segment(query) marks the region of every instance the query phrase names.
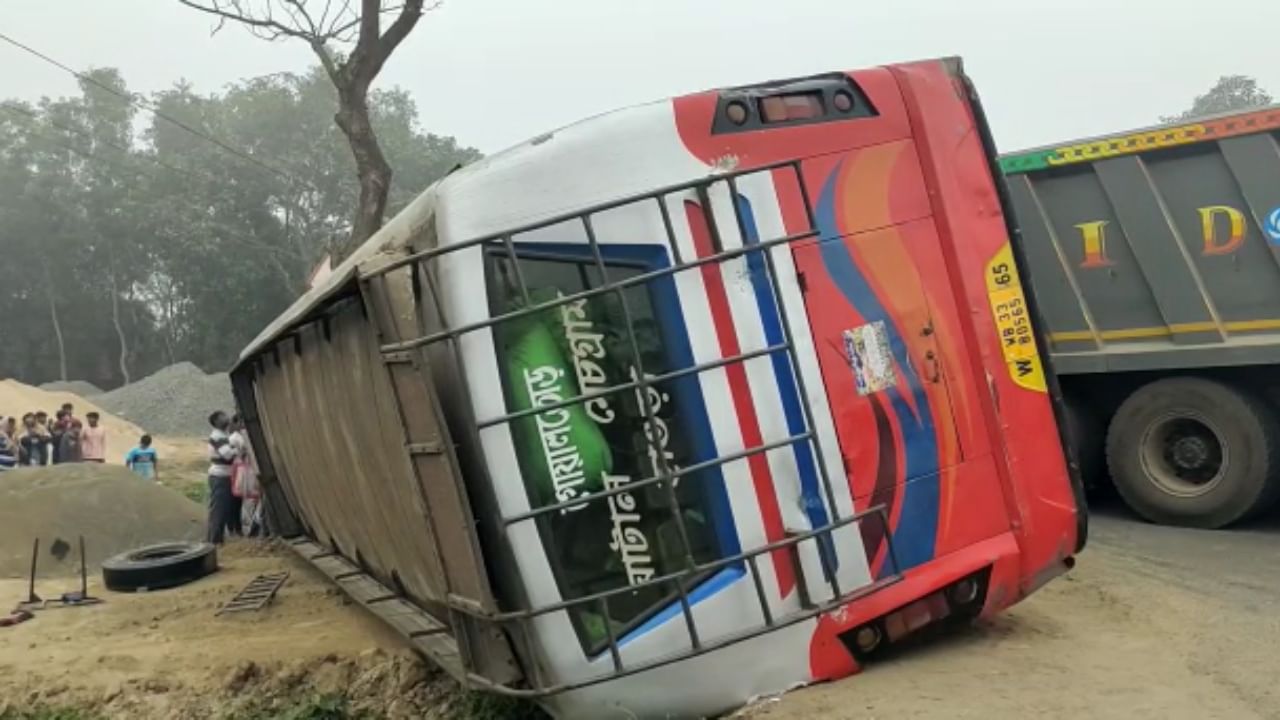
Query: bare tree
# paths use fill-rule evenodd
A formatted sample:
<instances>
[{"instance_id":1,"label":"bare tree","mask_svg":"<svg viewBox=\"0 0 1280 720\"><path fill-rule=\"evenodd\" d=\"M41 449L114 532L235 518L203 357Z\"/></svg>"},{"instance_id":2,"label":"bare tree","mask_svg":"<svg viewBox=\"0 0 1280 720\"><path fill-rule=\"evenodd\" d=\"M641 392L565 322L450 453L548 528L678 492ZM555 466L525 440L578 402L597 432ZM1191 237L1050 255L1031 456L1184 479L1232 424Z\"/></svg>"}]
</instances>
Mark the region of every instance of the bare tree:
<instances>
[{"instance_id":1,"label":"bare tree","mask_svg":"<svg viewBox=\"0 0 1280 720\"><path fill-rule=\"evenodd\" d=\"M271 41L289 37L307 42L338 91L338 110L333 119L347 139L356 165L360 191L349 240L339 251L345 256L382 226L393 172L383 153L370 120L368 90L391 54L413 29L424 12L439 5L424 6L424 0L404 0L400 2L380 0L359 0L359 9L352 0L179 0L182 4L217 17L216 33L229 20L243 25L256 36ZM383 17L392 20L383 30Z\"/></svg>"}]
</instances>

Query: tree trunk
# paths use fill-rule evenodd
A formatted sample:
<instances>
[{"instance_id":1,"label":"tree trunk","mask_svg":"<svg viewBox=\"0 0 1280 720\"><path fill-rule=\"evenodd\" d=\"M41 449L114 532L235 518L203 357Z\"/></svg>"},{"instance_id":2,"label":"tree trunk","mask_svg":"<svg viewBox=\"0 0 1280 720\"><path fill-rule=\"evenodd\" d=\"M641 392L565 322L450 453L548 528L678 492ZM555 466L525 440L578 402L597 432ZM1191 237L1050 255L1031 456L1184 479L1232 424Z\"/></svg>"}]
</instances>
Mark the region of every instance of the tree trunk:
<instances>
[{"instance_id":1,"label":"tree trunk","mask_svg":"<svg viewBox=\"0 0 1280 720\"><path fill-rule=\"evenodd\" d=\"M127 364L128 350L128 344L121 324L119 308L119 297L116 272L113 264L110 270L112 317L113 323L119 342L119 351L118 362L124 385L130 384L131 380Z\"/></svg>"},{"instance_id":2,"label":"tree trunk","mask_svg":"<svg viewBox=\"0 0 1280 720\"><path fill-rule=\"evenodd\" d=\"M367 87L348 87L339 91L340 110L335 116L335 122L347 138L355 160L360 188L360 193L351 234L335 261L340 261L361 245L382 226L392 177L392 170L383 154L371 124L367 102ZM350 83L358 86L361 81L357 79Z\"/></svg>"},{"instance_id":3,"label":"tree trunk","mask_svg":"<svg viewBox=\"0 0 1280 720\"><path fill-rule=\"evenodd\" d=\"M50 272L47 264L43 264L46 294L50 312L51 320L58 349L59 357L60 380L64 382L68 380L66 349L56 304L56 295Z\"/></svg>"}]
</instances>

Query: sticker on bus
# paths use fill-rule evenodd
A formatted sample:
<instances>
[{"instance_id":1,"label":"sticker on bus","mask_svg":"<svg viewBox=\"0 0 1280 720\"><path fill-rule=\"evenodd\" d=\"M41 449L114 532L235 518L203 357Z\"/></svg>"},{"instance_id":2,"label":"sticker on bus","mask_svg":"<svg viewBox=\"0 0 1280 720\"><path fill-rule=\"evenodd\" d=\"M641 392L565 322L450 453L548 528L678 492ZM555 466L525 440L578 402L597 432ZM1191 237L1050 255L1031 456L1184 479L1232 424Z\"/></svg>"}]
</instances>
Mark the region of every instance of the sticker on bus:
<instances>
[{"instance_id":1,"label":"sticker on bus","mask_svg":"<svg viewBox=\"0 0 1280 720\"><path fill-rule=\"evenodd\" d=\"M884 321L878 321L844 331L843 336L846 355L855 376L855 382L858 393L864 396L884 390L896 384L896 378L890 346Z\"/></svg>"}]
</instances>

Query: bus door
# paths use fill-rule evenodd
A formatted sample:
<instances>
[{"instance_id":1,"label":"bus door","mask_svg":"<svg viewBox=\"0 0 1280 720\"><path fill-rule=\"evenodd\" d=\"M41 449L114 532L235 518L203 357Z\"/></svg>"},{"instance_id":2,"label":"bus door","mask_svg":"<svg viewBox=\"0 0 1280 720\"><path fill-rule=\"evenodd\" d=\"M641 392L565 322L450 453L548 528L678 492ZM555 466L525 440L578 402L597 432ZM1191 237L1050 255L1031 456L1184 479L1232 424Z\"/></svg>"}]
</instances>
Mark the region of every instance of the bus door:
<instances>
[{"instance_id":1,"label":"bus door","mask_svg":"<svg viewBox=\"0 0 1280 720\"><path fill-rule=\"evenodd\" d=\"M884 503L890 523L864 521L861 530L873 577L886 577L933 559L943 511L944 484L963 457L950 384L964 381L958 371L958 321L919 165L911 141L900 141L809 161L805 173L814 201L814 218L818 237L794 248L794 260L850 486L858 509Z\"/></svg>"}]
</instances>

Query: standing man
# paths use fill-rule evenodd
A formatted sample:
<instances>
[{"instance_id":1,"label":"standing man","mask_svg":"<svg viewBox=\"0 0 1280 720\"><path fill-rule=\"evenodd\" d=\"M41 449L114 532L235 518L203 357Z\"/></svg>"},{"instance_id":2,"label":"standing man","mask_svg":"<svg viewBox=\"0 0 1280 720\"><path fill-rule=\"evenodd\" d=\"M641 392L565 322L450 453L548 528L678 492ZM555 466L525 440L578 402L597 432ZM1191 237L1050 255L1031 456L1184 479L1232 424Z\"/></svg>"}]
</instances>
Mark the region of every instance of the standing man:
<instances>
[{"instance_id":1,"label":"standing man","mask_svg":"<svg viewBox=\"0 0 1280 720\"><path fill-rule=\"evenodd\" d=\"M208 472L208 485L209 489L207 541L216 545L223 544L225 530L232 522L232 467L237 453L230 443L227 431L230 424L226 413L220 410L212 413L209 417L209 422L212 428L208 441L208 453L210 461Z\"/></svg>"},{"instance_id":2,"label":"standing man","mask_svg":"<svg viewBox=\"0 0 1280 720\"><path fill-rule=\"evenodd\" d=\"M100 414L96 412L90 412L85 415L89 426L83 428L80 435L80 445L81 457L84 462L106 463L107 435L105 427L99 425Z\"/></svg>"},{"instance_id":3,"label":"standing man","mask_svg":"<svg viewBox=\"0 0 1280 720\"><path fill-rule=\"evenodd\" d=\"M51 424L49 416L44 410L35 412L36 427L37 431L43 440L44 444L42 455L41 465L46 465L51 464L53 453L53 443L51 433Z\"/></svg>"},{"instance_id":4,"label":"standing man","mask_svg":"<svg viewBox=\"0 0 1280 720\"><path fill-rule=\"evenodd\" d=\"M55 415L55 419L50 426L50 431L52 442L52 464L59 464L65 461L62 455L61 450L64 436L69 427L68 417L65 409L59 409Z\"/></svg>"},{"instance_id":5,"label":"standing man","mask_svg":"<svg viewBox=\"0 0 1280 720\"><path fill-rule=\"evenodd\" d=\"M23 416L23 430L19 440L20 458L19 463L24 466L45 466L45 449L47 445L47 438L38 429L35 413L28 413Z\"/></svg>"},{"instance_id":6,"label":"standing man","mask_svg":"<svg viewBox=\"0 0 1280 720\"><path fill-rule=\"evenodd\" d=\"M59 455L55 462L64 463L77 463L82 461L81 450L81 440L82 426L80 421L76 420L62 433Z\"/></svg>"},{"instance_id":7,"label":"standing man","mask_svg":"<svg viewBox=\"0 0 1280 720\"><path fill-rule=\"evenodd\" d=\"M12 418L0 417L0 472L6 471L16 466L18 462L18 450L16 442L11 434Z\"/></svg>"}]
</instances>

